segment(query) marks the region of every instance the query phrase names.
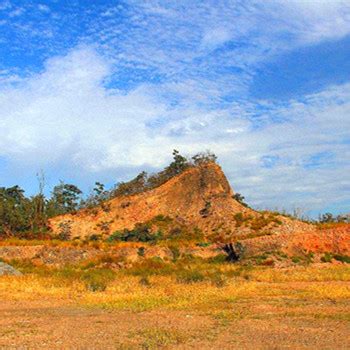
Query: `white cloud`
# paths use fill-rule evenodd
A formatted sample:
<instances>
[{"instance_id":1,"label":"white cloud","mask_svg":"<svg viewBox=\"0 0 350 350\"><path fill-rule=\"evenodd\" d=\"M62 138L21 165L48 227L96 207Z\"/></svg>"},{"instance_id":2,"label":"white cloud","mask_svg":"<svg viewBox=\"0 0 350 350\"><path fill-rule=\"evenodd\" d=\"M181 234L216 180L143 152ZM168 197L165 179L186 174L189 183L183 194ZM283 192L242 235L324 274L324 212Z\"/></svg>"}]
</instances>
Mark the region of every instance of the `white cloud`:
<instances>
[{"instance_id":1,"label":"white cloud","mask_svg":"<svg viewBox=\"0 0 350 350\"><path fill-rule=\"evenodd\" d=\"M9 17L17 17L22 15L25 11L25 9L23 8L17 7L19 8L17 8L13 10L9 13Z\"/></svg>"},{"instance_id":2,"label":"white cloud","mask_svg":"<svg viewBox=\"0 0 350 350\"><path fill-rule=\"evenodd\" d=\"M149 98L140 91L136 90L127 95L113 93L103 87L103 80L109 72L109 64L101 59L93 50L86 48L81 48L76 51L72 51L68 56L55 58L48 61L44 72L24 80L19 86L3 90L0 99L2 107L0 120L1 130L0 153L13 159L24 159L34 162L43 163L57 159L64 158L68 161L75 161L84 167L92 168L100 167L116 151L120 152L116 157L112 166L125 163L128 149L133 142L137 142L146 136L144 123L160 113L162 108L151 102ZM142 162L142 158L137 161Z\"/></svg>"},{"instance_id":3,"label":"white cloud","mask_svg":"<svg viewBox=\"0 0 350 350\"><path fill-rule=\"evenodd\" d=\"M39 10L46 13L50 12L50 7L44 4L39 4L38 7Z\"/></svg>"},{"instance_id":4,"label":"white cloud","mask_svg":"<svg viewBox=\"0 0 350 350\"><path fill-rule=\"evenodd\" d=\"M160 167L165 164L174 147L188 154L209 148L217 154L233 185L243 192L253 204L270 207L300 205L310 205L314 208L320 208L330 201L336 202L348 198L350 182L347 175L350 171L349 137L350 123L350 84L331 87L322 92L307 96L302 100L277 105L271 102L249 103L244 101L222 107L203 107L190 99L191 91L186 91L187 98L184 103L171 105L166 97L159 98L167 95L167 85L143 85L127 93L105 88L104 82L111 73L111 64L89 47L79 47L66 56L53 58L48 61L42 73L24 79L14 87L7 87L0 91L0 154L15 163L35 164L38 169L60 165L78 167L82 172L105 171L112 173L121 168L151 166ZM329 164L308 168L311 158L329 151L332 159ZM253 118L259 114L260 106L264 105L263 125L257 128ZM261 161L265 157L279 160L269 168ZM194 88L191 96L198 96Z\"/></svg>"},{"instance_id":5,"label":"white cloud","mask_svg":"<svg viewBox=\"0 0 350 350\"><path fill-rule=\"evenodd\" d=\"M317 43L323 40L331 40L343 38L350 33L350 3L346 0L291 0L287 1L279 1L280 6L279 10L279 14L287 20L291 31L297 35L301 43Z\"/></svg>"}]
</instances>

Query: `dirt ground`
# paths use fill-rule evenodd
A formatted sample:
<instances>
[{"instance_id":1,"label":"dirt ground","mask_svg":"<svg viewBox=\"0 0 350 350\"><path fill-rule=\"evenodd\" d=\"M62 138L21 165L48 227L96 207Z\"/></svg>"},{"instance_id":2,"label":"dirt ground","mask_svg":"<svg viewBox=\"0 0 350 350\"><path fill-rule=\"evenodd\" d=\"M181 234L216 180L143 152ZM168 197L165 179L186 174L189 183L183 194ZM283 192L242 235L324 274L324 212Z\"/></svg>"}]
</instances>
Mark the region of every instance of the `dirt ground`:
<instances>
[{"instance_id":1,"label":"dirt ground","mask_svg":"<svg viewBox=\"0 0 350 350\"><path fill-rule=\"evenodd\" d=\"M171 311L156 311L134 312L79 307L66 301L10 301L2 300L0 304L0 349L157 349L162 348L175 349L350 349L350 324L345 312L349 310L350 303L346 301L340 303L330 300L311 304L298 300L266 300L255 303L251 300L237 302L232 310L228 310L216 315L197 312ZM245 310L249 310L249 317L245 317Z\"/></svg>"}]
</instances>

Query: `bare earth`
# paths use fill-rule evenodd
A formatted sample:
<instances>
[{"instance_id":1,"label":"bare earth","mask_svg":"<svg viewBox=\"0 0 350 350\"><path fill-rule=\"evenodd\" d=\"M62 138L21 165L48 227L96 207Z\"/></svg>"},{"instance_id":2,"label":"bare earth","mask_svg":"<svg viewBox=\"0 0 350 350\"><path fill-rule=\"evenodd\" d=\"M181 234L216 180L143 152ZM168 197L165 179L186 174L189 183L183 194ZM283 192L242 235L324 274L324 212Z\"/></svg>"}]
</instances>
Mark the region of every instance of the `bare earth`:
<instances>
[{"instance_id":1,"label":"bare earth","mask_svg":"<svg viewBox=\"0 0 350 350\"><path fill-rule=\"evenodd\" d=\"M349 310L350 302L321 301L311 304L298 300L259 301L256 305L252 300L237 302L233 309L215 317L209 314L195 312L191 313L180 311L153 311L139 312L107 310L78 307L65 301L10 301L2 300L0 306L0 349L155 349L161 348L172 349L330 349L350 349L350 327L348 319L336 316ZM245 317L245 309L251 316L253 311L255 316ZM315 318L315 309L319 316Z\"/></svg>"}]
</instances>

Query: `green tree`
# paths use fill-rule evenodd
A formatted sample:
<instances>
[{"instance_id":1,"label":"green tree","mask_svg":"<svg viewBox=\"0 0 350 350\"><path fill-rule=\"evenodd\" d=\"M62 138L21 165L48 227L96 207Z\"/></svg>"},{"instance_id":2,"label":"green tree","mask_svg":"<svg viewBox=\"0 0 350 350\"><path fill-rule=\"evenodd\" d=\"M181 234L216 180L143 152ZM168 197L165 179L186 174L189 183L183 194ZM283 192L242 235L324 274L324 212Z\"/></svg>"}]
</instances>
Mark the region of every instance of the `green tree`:
<instances>
[{"instance_id":1,"label":"green tree","mask_svg":"<svg viewBox=\"0 0 350 350\"><path fill-rule=\"evenodd\" d=\"M190 165L186 157L182 156L176 149L174 149L172 155L173 153L173 160L168 167L165 168L166 173L168 173L170 177L174 176L181 173L183 171Z\"/></svg>"},{"instance_id":2,"label":"green tree","mask_svg":"<svg viewBox=\"0 0 350 350\"><path fill-rule=\"evenodd\" d=\"M330 223L335 222L335 219L331 213L326 213L322 215L319 219L320 222L323 223Z\"/></svg>"},{"instance_id":3,"label":"green tree","mask_svg":"<svg viewBox=\"0 0 350 350\"><path fill-rule=\"evenodd\" d=\"M52 192L52 195L48 203L48 214L50 217L54 216L68 213L76 211L78 208L82 192L77 186L70 184L66 184L61 181L59 185L55 186Z\"/></svg>"},{"instance_id":4,"label":"green tree","mask_svg":"<svg viewBox=\"0 0 350 350\"><path fill-rule=\"evenodd\" d=\"M193 163L196 167L197 166L207 163L214 162L214 164L217 160L217 156L213 153L207 150L206 152L202 152L195 154L192 158Z\"/></svg>"},{"instance_id":5,"label":"green tree","mask_svg":"<svg viewBox=\"0 0 350 350\"><path fill-rule=\"evenodd\" d=\"M135 178L128 182L123 182L119 183L113 191L113 196L126 195L132 195L138 193L144 192L148 187L148 177L147 172L143 171L135 177Z\"/></svg>"},{"instance_id":6,"label":"green tree","mask_svg":"<svg viewBox=\"0 0 350 350\"><path fill-rule=\"evenodd\" d=\"M232 197L234 199L242 205L246 207L249 207L247 203L245 201L245 197L239 193L235 193Z\"/></svg>"},{"instance_id":7,"label":"green tree","mask_svg":"<svg viewBox=\"0 0 350 350\"><path fill-rule=\"evenodd\" d=\"M24 190L17 185L12 187L7 188L3 187L0 188L0 235L5 237L14 235L17 232L24 232L30 228L30 224L31 204L29 200L24 196Z\"/></svg>"}]
</instances>

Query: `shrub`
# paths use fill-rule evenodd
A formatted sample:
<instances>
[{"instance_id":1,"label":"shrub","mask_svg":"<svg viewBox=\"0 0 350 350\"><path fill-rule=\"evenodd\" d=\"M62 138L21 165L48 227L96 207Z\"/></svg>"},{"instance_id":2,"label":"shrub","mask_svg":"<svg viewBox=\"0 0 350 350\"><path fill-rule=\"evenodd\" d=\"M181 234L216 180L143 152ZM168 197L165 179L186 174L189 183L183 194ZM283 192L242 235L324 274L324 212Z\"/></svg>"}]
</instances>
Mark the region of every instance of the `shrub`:
<instances>
[{"instance_id":1,"label":"shrub","mask_svg":"<svg viewBox=\"0 0 350 350\"><path fill-rule=\"evenodd\" d=\"M204 276L200 271L194 270L183 270L179 272L177 276L177 282L182 283L188 284L200 282L204 281L205 277Z\"/></svg>"},{"instance_id":2,"label":"shrub","mask_svg":"<svg viewBox=\"0 0 350 350\"><path fill-rule=\"evenodd\" d=\"M115 274L112 270L106 269L100 269L98 270L92 270L84 272L81 278L85 285L85 286L88 291L96 292L100 292L105 291L109 283L115 278Z\"/></svg>"},{"instance_id":3,"label":"shrub","mask_svg":"<svg viewBox=\"0 0 350 350\"><path fill-rule=\"evenodd\" d=\"M206 201L205 204L204 208L202 208L199 212L200 215L204 218L208 217L210 213L211 203L211 202Z\"/></svg>"},{"instance_id":4,"label":"shrub","mask_svg":"<svg viewBox=\"0 0 350 350\"><path fill-rule=\"evenodd\" d=\"M251 223L250 227L255 231L258 231L262 229L267 226L270 222L268 218L266 218L263 214L262 216L254 218Z\"/></svg>"},{"instance_id":5,"label":"shrub","mask_svg":"<svg viewBox=\"0 0 350 350\"><path fill-rule=\"evenodd\" d=\"M167 216L165 216L161 214L160 214L156 216L155 216L152 221L157 222L165 222L172 221L172 219Z\"/></svg>"},{"instance_id":6,"label":"shrub","mask_svg":"<svg viewBox=\"0 0 350 350\"><path fill-rule=\"evenodd\" d=\"M148 287L152 285L151 284L148 277L146 276L142 276L139 281L140 285Z\"/></svg>"},{"instance_id":7,"label":"shrub","mask_svg":"<svg viewBox=\"0 0 350 350\"><path fill-rule=\"evenodd\" d=\"M169 236L170 240L172 238L176 238L180 237L180 236L182 232L181 228L177 227L172 228L169 232Z\"/></svg>"},{"instance_id":8,"label":"shrub","mask_svg":"<svg viewBox=\"0 0 350 350\"><path fill-rule=\"evenodd\" d=\"M288 258L288 255L281 251L277 251L276 250L275 255L281 259L285 259Z\"/></svg>"},{"instance_id":9,"label":"shrub","mask_svg":"<svg viewBox=\"0 0 350 350\"><path fill-rule=\"evenodd\" d=\"M248 207L249 208L248 204L245 201L245 197L243 196L239 193L236 193L231 197L245 207Z\"/></svg>"},{"instance_id":10,"label":"shrub","mask_svg":"<svg viewBox=\"0 0 350 350\"><path fill-rule=\"evenodd\" d=\"M189 233L189 237L192 239L197 240L203 240L204 236L203 232L197 227L194 228L192 233Z\"/></svg>"},{"instance_id":11,"label":"shrub","mask_svg":"<svg viewBox=\"0 0 350 350\"><path fill-rule=\"evenodd\" d=\"M244 217L242 213L240 211L238 214L237 212L234 216L234 220L236 221L236 226L239 227L243 224L244 221Z\"/></svg>"},{"instance_id":12,"label":"shrub","mask_svg":"<svg viewBox=\"0 0 350 350\"><path fill-rule=\"evenodd\" d=\"M200 242L196 244L196 246L201 247L208 247L212 245L212 243L210 242Z\"/></svg>"},{"instance_id":13,"label":"shrub","mask_svg":"<svg viewBox=\"0 0 350 350\"><path fill-rule=\"evenodd\" d=\"M330 223L335 221L335 219L331 213L327 213L323 214L319 219L319 222L322 223Z\"/></svg>"},{"instance_id":14,"label":"shrub","mask_svg":"<svg viewBox=\"0 0 350 350\"><path fill-rule=\"evenodd\" d=\"M110 242L117 241L121 241L128 242L126 241L143 242L152 242L154 243L163 238L163 235L161 231L157 231L156 233L152 233L151 230L150 225L146 224L142 224L138 223L133 230L124 229L123 231L115 231L112 235L108 237L107 241Z\"/></svg>"},{"instance_id":15,"label":"shrub","mask_svg":"<svg viewBox=\"0 0 350 350\"><path fill-rule=\"evenodd\" d=\"M301 262L301 258L297 256L293 256L291 259L293 263L297 264Z\"/></svg>"},{"instance_id":16,"label":"shrub","mask_svg":"<svg viewBox=\"0 0 350 350\"><path fill-rule=\"evenodd\" d=\"M101 240L102 236L101 238L101 235L97 234L91 234L88 239L90 240L88 241L97 241Z\"/></svg>"},{"instance_id":17,"label":"shrub","mask_svg":"<svg viewBox=\"0 0 350 350\"><path fill-rule=\"evenodd\" d=\"M350 263L350 256L336 254L335 256L334 254L334 259L337 259L335 260L340 261L344 263Z\"/></svg>"},{"instance_id":18,"label":"shrub","mask_svg":"<svg viewBox=\"0 0 350 350\"><path fill-rule=\"evenodd\" d=\"M138 256L143 257L144 257L145 253L145 248L143 247L139 247L137 252Z\"/></svg>"},{"instance_id":19,"label":"shrub","mask_svg":"<svg viewBox=\"0 0 350 350\"><path fill-rule=\"evenodd\" d=\"M107 235L110 233L110 226L113 222L113 220L109 221L102 221L96 225L98 226L97 227L101 230L102 234Z\"/></svg>"},{"instance_id":20,"label":"shrub","mask_svg":"<svg viewBox=\"0 0 350 350\"><path fill-rule=\"evenodd\" d=\"M325 263L331 262L333 257L331 253L327 252L321 257L321 261Z\"/></svg>"},{"instance_id":21,"label":"shrub","mask_svg":"<svg viewBox=\"0 0 350 350\"><path fill-rule=\"evenodd\" d=\"M85 282L85 286L88 291L95 292L101 292L105 291L107 287L107 283L105 281L99 280L91 280Z\"/></svg>"},{"instance_id":22,"label":"shrub","mask_svg":"<svg viewBox=\"0 0 350 350\"><path fill-rule=\"evenodd\" d=\"M201 152L197 154L192 157L193 164L196 166L199 166L207 163L214 162L214 164L217 160L217 156L213 153L212 153L208 150L205 152Z\"/></svg>"},{"instance_id":23,"label":"shrub","mask_svg":"<svg viewBox=\"0 0 350 350\"><path fill-rule=\"evenodd\" d=\"M275 263L273 259L269 258L271 259L267 259L264 261L262 263L263 266L274 266Z\"/></svg>"},{"instance_id":24,"label":"shrub","mask_svg":"<svg viewBox=\"0 0 350 350\"><path fill-rule=\"evenodd\" d=\"M219 254L215 256L208 259L208 262L211 263L215 264L219 264L227 262L227 255L225 254Z\"/></svg>"},{"instance_id":25,"label":"shrub","mask_svg":"<svg viewBox=\"0 0 350 350\"><path fill-rule=\"evenodd\" d=\"M226 279L224 279L222 275L217 273L210 277L211 283L217 287L220 288L224 287L227 283Z\"/></svg>"},{"instance_id":26,"label":"shrub","mask_svg":"<svg viewBox=\"0 0 350 350\"><path fill-rule=\"evenodd\" d=\"M59 224L59 232L57 236L58 239L63 241L67 241L71 239L71 221L67 220L69 221L64 221Z\"/></svg>"},{"instance_id":27,"label":"shrub","mask_svg":"<svg viewBox=\"0 0 350 350\"><path fill-rule=\"evenodd\" d=\"M313 262L314 257L314 253L312 252L310 252L305 255L305 259L308 264Z\"/></svg>"},{"instance_id":28,"label":"shrub","mask_svg":"<svg viewBox=\"0 0 350 350\"><path fill-rule=\"evenodd\" d=\"M175 246L170 246L169 249L171 251L172 257L173 262L176 262L180 256L181 255L180 252L179 248Z\"/></svg>"},{"instance_id":29,"label":"shrub","mask_svg":"<svg viewBox=\"0 0 350 350\"><path fill-rule=\"evenodd\" d=\"M267 253L263 253L263 254L255 256L254 259L254 260L257 265L261 265L265 262L268 257L268 254Z\"/></svg>"}]
</instances>

